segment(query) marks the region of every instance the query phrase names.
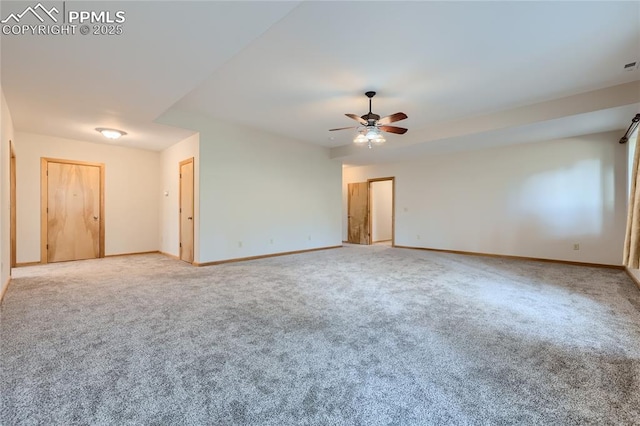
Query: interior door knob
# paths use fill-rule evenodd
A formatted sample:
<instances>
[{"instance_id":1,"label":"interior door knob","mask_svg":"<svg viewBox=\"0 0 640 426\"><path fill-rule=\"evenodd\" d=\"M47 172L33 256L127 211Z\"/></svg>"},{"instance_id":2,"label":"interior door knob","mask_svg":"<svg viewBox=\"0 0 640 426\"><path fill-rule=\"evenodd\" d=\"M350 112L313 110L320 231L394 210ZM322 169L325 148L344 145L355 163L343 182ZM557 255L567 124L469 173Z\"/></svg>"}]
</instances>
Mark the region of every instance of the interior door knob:
<instances>
[{"instance_id":1,"label":"interior door knob","mask_svg":"<svg viewBox=\"0 0 640 426\"><path fill-rule=\"evenodd\" d=\"M186 219L191 220L192 220L192 217L189 217Z\"/></svg>"},{"instance_id":2,"label":"interior door knob","mask_svg":"<svg viewBox=\"0 0 640 426\"><path fill-rule=\"evenodd\" d=\"M93 216L93 218L96 222L98 219L98 217L97 216Z\"/></svg>"}]
</instances>

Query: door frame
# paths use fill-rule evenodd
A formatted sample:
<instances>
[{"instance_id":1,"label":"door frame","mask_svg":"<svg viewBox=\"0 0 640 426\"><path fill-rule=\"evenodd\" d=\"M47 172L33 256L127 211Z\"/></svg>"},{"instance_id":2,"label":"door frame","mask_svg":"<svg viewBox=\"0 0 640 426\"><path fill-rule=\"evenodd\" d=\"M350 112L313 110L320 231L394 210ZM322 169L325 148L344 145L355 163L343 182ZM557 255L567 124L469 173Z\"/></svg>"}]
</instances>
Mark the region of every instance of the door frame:
<instances>
[{"instance_id":1,"label":"door frame","mask_svg":"<svg viewBox=\"0 0 640 426\"><path fill-rule=\"evenodd\" d=\"M182 258L182 205L182 166L189 163L192 163L192 171L193 175L192 184L192 204L191 209L193 213L192 217L191 226L192 239L194 258L192 262L184 262L193 264L195 261L195 225L194 227L195 219L195 168L194 156L179 162L179 167L178 171L179 175L179 196L178 203L179 213L178 217L179 225L179 253L178 258L183 261Z\"/></svg>"},{"instance_id":2,"label":"door frame","mask_svg":"<svg viewBox=\"0 0 640 426\"><path fill-rule=\"evenodd\" d=\"M47 171L49 162L65 164L99 167L100 173L100 194L99 239L99 253L98 258L105 258L105 232L104 205L105 167L104 163L100 163L41 157L41 249L40 264L48 264L48 255L47 251L48 239L48 220L47 216L48 200L48 180Z\"/></svg>"},{"instance_id":3,"label":"door frame","mask_svg":"<svg viewBox=\"0 0 640 426\"><path fill-rule=\"evenodd\" d=\"M367 179L368 187L368 211L369 245L373 245L372 222L372 215L371 208L372 204L371 200L372 192L372 183L376 182L385 181L392 181L392 192L391 196L392 200L392 231L391 246L395 248L395 176L390 177L386 177Z\"/></svg>"},{"instance_id":4,"label":"door frame","mask_svg":"<svg viewBox=\"0 0 640 426\"><path fill-rule=\"evenodd\" d=\"M17 266L17 260L16 221L16 158L14 146L13 142L10 139L9 143L10 153L10 268L14 268ZM10 270L11 275L11 269Z\"/></svg>"}]
</instances>

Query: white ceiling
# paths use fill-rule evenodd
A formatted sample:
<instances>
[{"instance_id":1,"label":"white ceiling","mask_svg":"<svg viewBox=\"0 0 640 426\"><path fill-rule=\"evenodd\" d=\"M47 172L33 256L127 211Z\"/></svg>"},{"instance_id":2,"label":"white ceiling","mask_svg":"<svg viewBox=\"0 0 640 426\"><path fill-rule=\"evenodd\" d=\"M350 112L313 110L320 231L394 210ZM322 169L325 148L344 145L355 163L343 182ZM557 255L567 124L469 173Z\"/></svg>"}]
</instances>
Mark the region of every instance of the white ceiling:
<instances>
[{"instance_id":1,"label":"white ceiling","mask_svg":"<svg viewBox=\"0 0 640 426\"><path fill-rule=\"evenodd\" d=\"M17 130L101 142L95 127L118 127L130 133L121 143L158 151L189 135L190 131L168 127L154 122L166 109L175 108L249 126L307 142L332 147L332 156L350 163L397 160L422 153L475 148L626 128L640 101L640 91L633 98L583 110L579 104L564 107L561 114L487 130L478 125L474 132L457 137L423 137L431 129L457 125L462 119L482 116L507 117L514 110L640 79L640 70L623 71L623 64L640 60L640 2L262 2L85 2L84 9L125 10L127 18L122 36L2 36L1 81ZM328 132L329 128L354 125L343 113L364 114L368 109L365 90L377 90L372 109L381 116L403 110L410 118L397 124L411 129L405 136L389 135L387 144L375 153L351 149L352 131ZM1 2L0 16L24 9L25 3ZM83 2L72 2L79 9Z\"/></svg>"}]
</instances>

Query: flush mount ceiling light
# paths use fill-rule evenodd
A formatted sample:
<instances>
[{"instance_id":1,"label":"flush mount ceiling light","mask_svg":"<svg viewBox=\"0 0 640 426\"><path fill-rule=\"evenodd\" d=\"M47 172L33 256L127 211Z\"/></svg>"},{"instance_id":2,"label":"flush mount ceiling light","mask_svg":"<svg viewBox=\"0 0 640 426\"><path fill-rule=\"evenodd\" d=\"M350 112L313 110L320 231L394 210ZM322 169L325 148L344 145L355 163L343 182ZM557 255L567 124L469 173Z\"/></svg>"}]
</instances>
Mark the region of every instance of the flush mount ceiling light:
<instances>
[{"instance_id":1,"label":"flush mount ceiling light","mask_svg":"<svg viewBox=\"0 0 640 426\"><path fill-rule=\"evenodd\" d=\"M107 128L96 128L95 130L102 134L105 137L111 140L115 140L127 134L126 132L120 130Z\"/></svg>"},{"instance_id":2,"label":"flush mount ceiling light","mask_svg":"<svg viewBox=\"0 0 640 426\"><path fill-rule=\"evenodd\" d=\"M408 118L405 113L399 112L382 118L377 114L372 113L371 107L373 98L377 92L370 91L365 93L369 100L369 112L359 117L354 114L344 114L348 117L359 122L363 126L355 127L347 127L332 129L330 131L349 129L357 128L358 133L353 142L358 145L362 145L367 144L368 148L372 148L372 144L381 144L387 142L382 133L383 131L398 134L403 134L407 132L406 128L397 127L388 125L388 124Z\"/></svg>"}]
</instances>

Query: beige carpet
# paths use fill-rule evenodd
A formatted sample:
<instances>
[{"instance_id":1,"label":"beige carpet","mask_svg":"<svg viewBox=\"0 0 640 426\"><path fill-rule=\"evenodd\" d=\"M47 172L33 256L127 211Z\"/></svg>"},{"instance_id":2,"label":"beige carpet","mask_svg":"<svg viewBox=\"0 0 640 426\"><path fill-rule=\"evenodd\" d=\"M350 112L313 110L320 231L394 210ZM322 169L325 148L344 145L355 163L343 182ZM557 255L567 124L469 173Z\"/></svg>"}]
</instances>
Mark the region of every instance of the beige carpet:
<instances>
[{"instance_id":1,"label":"beige carpet","mask_svg":"<svg viewBox=\"0 0 640 426\"><path fill-rule=\"evenodd\" d=\"M156 254L18 268L0 310L1 424L288 424L379 425L396 424L640 424L640 292L622 271L395 249L383 246L353 247L202 268L196 268Z\"/></svg>"}]
</instances>

